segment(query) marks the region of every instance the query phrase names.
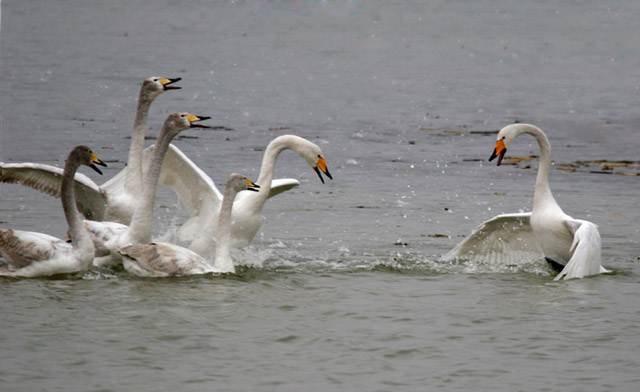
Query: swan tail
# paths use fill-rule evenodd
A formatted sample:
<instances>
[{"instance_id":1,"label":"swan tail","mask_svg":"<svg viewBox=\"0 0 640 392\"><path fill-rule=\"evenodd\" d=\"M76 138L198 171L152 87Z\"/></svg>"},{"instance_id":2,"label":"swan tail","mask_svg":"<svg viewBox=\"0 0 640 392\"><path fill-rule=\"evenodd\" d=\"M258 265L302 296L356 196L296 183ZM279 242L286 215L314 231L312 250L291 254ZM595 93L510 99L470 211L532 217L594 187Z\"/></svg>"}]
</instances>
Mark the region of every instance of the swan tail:
<instances>
[{"instance_id":1,"label":"swan tail","mask_svg":"<svg viewBox=\"0 0 640 392\"><path fill-rule=\"evenodd\" d=\"M596 225L590 222L578 220L567 222L574 233L574 238L570 249L572 255L569 261L559 274L553 280L564 280L583 277L598 274L605 270L601 265L601 239Z\"/></svg>"}]
</instances>

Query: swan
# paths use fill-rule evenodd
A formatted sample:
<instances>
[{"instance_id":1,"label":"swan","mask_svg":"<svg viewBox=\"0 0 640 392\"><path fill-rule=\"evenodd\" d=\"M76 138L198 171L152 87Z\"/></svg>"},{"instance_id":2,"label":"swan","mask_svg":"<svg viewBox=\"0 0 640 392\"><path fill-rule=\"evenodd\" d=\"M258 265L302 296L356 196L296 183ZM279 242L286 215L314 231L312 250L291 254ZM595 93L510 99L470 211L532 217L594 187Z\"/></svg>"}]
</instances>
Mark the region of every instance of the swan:
<instances>
[{"instance_id":1,"label":"swan","mask_svg":"<svg viewBox=\"0 0 640 392\"><path fill-rule=\"evenodd\" d=\"M96 250L96 259L93 264L99 266L118 264L121 260L117 247L134 243L147 243L151 241L152 227L156 189L163 161L170 142L181 132L190 128L211 128L197 123L211 117L196 116L185 112L177 112L169 115L166 119L160 132L151 160L146 168L143 183L138 185L141 189L138 203L134 212L129 226L115 222L85 220L84 224L93 239Z\"/></svg>"},{"instance_id":2,"label":"swan","mask_svg":"<svg viewBox=\"0 0 640 392\"><path fill-rule=\"evenodd\" d=\"M577 278L608 272L601 265L601 241L597 226L590 221L575 219L564 213L555 200L549 187L548 179L551 162L551 149L549 141L544 132L536 126L528 124L512 124L500 129L494 151L488 161L498 158L496 165L500 165L508 147L519 135L528 134L535 138L540 148L540 162L536 180L532 212L527 213L505 214L496 216L477 227L473 233L443 257L442 261L450 261L458 259L486 261L495 260L510 263L519 260L545 258L559 273L554 280Z\"/></svg>"},{"instance_id":3,"label":"swan","mask_svg":"<svg viewBox=\"0 0 640 392\"><path fill-rule=\"evenodd\" d=\"M172 85L182 78L171 79L160 77L152 77L143 81L140 91L132 134L127 166L111 179L104 184L99 186L86 176L79 173L75 176L76 203L79 210L87 219L100 221L105 220L128 224L142 192L142 157L148 112L152 102L164 91L173 90L182 88ZM0 182L17 183L28 186L52 196L61 197L60 186L62 170L54 166L35 163L22 163L10 164L0 163Z\"/></svg>"},{"instance_id":4,"label":"swan","mask_svg":"<svg viewBox=\"0 0 640 392\"><path fill-rule=\"evenodd\" d=\"M212 237L218 220L217 218L221 207L222 195L210 177L205 173L175 146L171 145L164 162L159 184L171 186L188 210L192 217L181 226L180 235L182 240L191 241L190 249L206 258L211 249ZM231 236L233 247L238 248L247 246L260 228L264 219L262 210L267 199L298 185L298 181L294 179L285 179L273 180L275 164L280 153L288 149L295 151L314 169L323 183L325 183L321 173L332 179L321 149L315 144L301 137L293 135L282 135L272 140L265 149L258 181L262 186L260 193L243 192L239 195L233 207ZM150 146L144 153L149 154L154 147Z\"/></svg>"},{"instance_id":5,"label":"swan","mask_svg":"<svg viewBox=\"0 0 640 392\"><path fill-rule=\"evenodd\" d=\"M122 247L119 251L123 258L123 264L126 270L132 274L139 276L152 277L160 277L175 276L210 273L235 273L235 268L230 253L231 223L232 208L237 194L243 190L258 191L259 186L240 174L232 173L228 179L225 190L218 219L216 238L217 243L214 264L210 264L206 259L189 249L170 243L156 243L131 245Z\"/></svg>"},{"instance_id":6,"label":"swan","mask_svg":"<svg viewBox=\"0 0 640 392\"><path fill-rule=\"evenodd\" d=\"M71 152L66 161L61 182L61 197L62 205L69 228L70 243L46 234L35 232L6 229L0 230L0 252L7 262L0 270L0 275L20 277L39 277L65 273L72 273L87 270L91 264L94 257L94 249L92 240L83 225L80 213L75 205L75 193L73 183L74 174L80 165L89 166L101 174L103 173L94 165L107 166L86 146L77 146Z\"/></svg>"}]
</instances>

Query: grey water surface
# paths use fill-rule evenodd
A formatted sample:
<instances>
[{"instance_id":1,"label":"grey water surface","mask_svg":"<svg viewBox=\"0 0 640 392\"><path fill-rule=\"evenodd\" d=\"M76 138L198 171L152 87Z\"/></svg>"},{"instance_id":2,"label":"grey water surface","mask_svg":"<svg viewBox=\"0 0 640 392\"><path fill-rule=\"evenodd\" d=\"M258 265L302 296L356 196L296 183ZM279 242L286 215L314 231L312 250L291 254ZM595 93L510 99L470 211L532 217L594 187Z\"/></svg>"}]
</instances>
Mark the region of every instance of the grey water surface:
<instances>
[{"instance_id":1,"label":"grey water surface","mask_svg":"<svg viewBox=\"0 0 640 392\"><path fill-rule=\"evenodd\" d=\"M443 390L636 391L640 382L640 249L640 170L636 166L604 167L602 161L640 161L640 45L640 2L634 1L272 1L152 1L5 0L1 2L0 162L45 162L60 166L73 146L86 143L109 165L103 176L81 170L100 184L124 168L140 82L150 76L181 77L181 90L164 93L151 106L148 135L156 135L166 115L177 110L213 117L208 123L232 130L187 132L175 143L221 186L233 170L256 180L265 145L279 134L294 133L320 145L334 179L323 184L304 160L286 150L276 164L276 178L299 178L301 186L266 203L264 224L251 246L233 255L241 266L238 275L151 279L134 278L119 269L97 269L81 274L44 279L0 279L0 391L408 391ZM543 261L514 265L445 264L437 260L483 221L501 213L531 210L537 160L498 167L487 161L495 141L494 131L514 121L534 123L548 133L555 165L549 177L557 201L569 215L595 222L601 230L603 264L613 273L557 283ZM0 185L0 226L64 236L67 227L58 200L20 186ZM171 190L160 189L154 238L174 241L177 227L187 214ZM538 155L534 139L523 135L509 150L508 156Z\"/></svg>"}]
</instances>

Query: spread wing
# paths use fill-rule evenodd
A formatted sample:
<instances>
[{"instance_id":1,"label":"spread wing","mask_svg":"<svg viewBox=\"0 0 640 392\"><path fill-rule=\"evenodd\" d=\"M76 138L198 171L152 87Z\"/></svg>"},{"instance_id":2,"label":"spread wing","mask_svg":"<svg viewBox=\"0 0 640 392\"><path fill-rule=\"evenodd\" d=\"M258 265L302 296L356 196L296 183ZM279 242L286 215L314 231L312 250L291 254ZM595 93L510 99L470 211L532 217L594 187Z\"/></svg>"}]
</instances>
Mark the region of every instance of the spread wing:
<instances>
[{"instance_id":1,"label":"spread wing","mask_svg":"<svg viewBox=\"0 0 640 392\"><path fill-rule=\"evenodd\" d=\"M516 213L499 215L485 222L475 229L471 235L442 257L441 261L464 261L471 260L479 262L509 264L517 264L542 258L544 254L532 232L530 224L531 213Z\"/></svg>"},{"instance_id":2,"label":"spread wing","mask_svg":"<svg viewBox=\"0 0 640 392\"><path fill-rule=\"evenodd\" d=\"M219 211L222 195L209 176L205 173L179 149L171 143L164 160L159 181L159 184L171 186L192 216L196 216L201 214L202 208L204 204ZM146 168L151 160L155 144L144 150L143 165Z\"/></svg>"},{"instance_id":3,"label":"spread wing","mask_svg":"<svg viewBox=\"0 0 640 392\"><path fill-rule=\"evenodd\" d=\"M127 193L126 186L127 182L133 177L130 173L130 166L125 166L120 172L106 182L100 187L109 194L116 195Z\"/></svg>"},{"instance_id":4,"label":"spread wing","mask_svg":"<svg viewBox=\"0 0 640 392\"><path fill-rule=\"evenodd\" d=\"M276 179L272 181L271 186L268 198L270 198L289 190L300 185L299 181L295 179Z\"/></svg>"},{"instance_id":5,"label":"spread wing","mask_svg":"<svg viewBox=\"0 0 640 392\"><path fill-rule=\"evenodd\" d=\"M191 160L176 146L170 144L162 166L159 184L171 186L189 212L192 218L183 224L180 231L181 236L184 240L193 239L198 230L209 221L217 219L223 196L210 177ZM297 179L277 179L272 181L269 198L300 185ZM155 145L152 145L144 150L143 167L147 167L151 159ZM244 196L240 193L237 200Z\"/></svg>"},{"instance_id":6,"label":"spread wing","mask_svg":"<svg viewBox=\"0 0 640 392\"><path fill-rule=\"evenodd\" d=\"M183 224L180 230L180 234L183 239L190 239L194 238L199 229L212 219L217 219L218 213L221 207L222 195L209 176L205 173L179 149L172 144L170 144L163 163L159 180L159 184L171 186L189 212L191 218ZM151 161L155 144L144 150L143 164L146 169Z\"/></svg>"},{"instance_id":7,"label":"spread wing","mask_svg":"<svg viewBox=\"0 0 640 392\"><path fill-rule=\"evenodd\" d=\"M54 197L60 198L61 192L61 183L63 170L57 167L45 164L31 163L26 163L6 164L2 163L0 166L0 181L7 183L15 183L27 186ZM78 210L88 219L95 219L100 220L104 215L107 200L105 192L88 177L81 173L76 173L74 178L75 182L75 193Z\"/></svg>"},{"instance_id":8,"label":"spread wing","mask_svg":"<svg viewBox=\"0 0 640 392\"><path fill-rule=\"evenodd\" d=\"M609 272L601 266L601 241L597 225L583 220L574 219L565 221L567 228L572 232L574 237L571 247L572 256L561 272L556 276L554 280L558 280L576 278L581 278L586 276Z\"/></svg>"}]
</instances>

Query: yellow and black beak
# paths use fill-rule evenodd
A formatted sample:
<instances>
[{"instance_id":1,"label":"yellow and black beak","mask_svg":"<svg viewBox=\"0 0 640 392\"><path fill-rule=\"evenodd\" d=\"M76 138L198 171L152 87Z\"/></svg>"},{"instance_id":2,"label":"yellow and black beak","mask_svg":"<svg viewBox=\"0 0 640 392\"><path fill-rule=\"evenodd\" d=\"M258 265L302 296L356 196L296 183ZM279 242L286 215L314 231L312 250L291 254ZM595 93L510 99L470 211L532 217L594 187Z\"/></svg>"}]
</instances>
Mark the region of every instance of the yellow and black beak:
<instances>
[{"instance_id":1,"label":"yellow and black beak","mask_svg":"<svg viewBox=\"0 0 640 392\"><path fill-rule=\"evenodd\" d=\"M198 116L191 114L187 114L187 118L190 123L190 128L212 128L209 126L204 125L200 124L196 124L196 122L202 121L210 119L210 117L202 116Z\"/></svg>"},{"instance_id":2,"label":"yellow and black beak","mask_svg":"<svg viewBox=\"0 0 640 392\"><path fill-rule=\"evenodd\" d=\"M103 174L101 170L100 170L94 165L97 164L101 166L106 167L108 166L105 163L98 159L96 155L92 152L91 151L92 164L89 166L101 175Z\"/></svg>"},{"instance_id":3,"label":"yellow and black beak","mask_svg":"<svg viewBox=\"0 0 640 392\"><path fill-rule=\"evenodd\" d=\"M177 82L181 80L181 78L176 78L172 79L166 78L162 78L160 81L165 91L168 90L181 89L181 87L179 86L173 86L172 84Z\"/></svg>"},{"instance_id":4,"label":"yellow and black beak","mask_svg":"<svg viewBox=\"0 0 640 392\"><path fill-rule=\"evenodd\" d=\"M252 182L252 181L245 177L245 180L247 184L247 190L253 191L255 192L259 192L260 185L259 187L259 185Z\"/></svg>"},{"instance_id":5,"label":"yellow and black beak","mask_svg":"<svg viewBox=\"0 0 640 392\"><path fill-rule=\"evenodd\" d=\"M499 166L501 163L503 158L506 153L507 150L504 141L504 139L499 139L496 143L494 150L490 158L489 157L489 161L491 161L497 157L498 157L497 165Z\"/></svg>"},{"instance_id":6,"label":"yellow and black beak","mask_svg":"<svg viewBox=\"0 0 640 392\"><path fill-rule=\"evenodd\" d=\"M329 179L333 179L327 168L325 159L322 156L318 155L318 159L316 165L315 167L314 165L314 169L318 175L324 185L324 180L321 174L322 171Z\"/></svg>"}]
</instances>

